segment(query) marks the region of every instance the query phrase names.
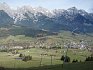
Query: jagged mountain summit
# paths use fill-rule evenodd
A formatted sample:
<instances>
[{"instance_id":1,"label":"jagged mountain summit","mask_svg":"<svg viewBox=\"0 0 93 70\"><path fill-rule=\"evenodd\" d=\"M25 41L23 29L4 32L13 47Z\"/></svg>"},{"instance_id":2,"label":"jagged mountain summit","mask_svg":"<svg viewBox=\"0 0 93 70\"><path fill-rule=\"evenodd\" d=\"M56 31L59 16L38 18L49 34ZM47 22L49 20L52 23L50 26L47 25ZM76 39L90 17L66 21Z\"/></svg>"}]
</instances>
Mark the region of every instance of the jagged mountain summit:
<instances>
[{"instance_id":1,"label":"jagged mountain summit","mask_svg":"<svg viewBox=\"0 0 93 70\"><path fill-rule=\"evenodd\" d=\"M8 26L6 25L11 26L15 25L18 26L22 26L29 27L33 29L45 30L49 31L58 32L61 30L67 30L77 32L93 32L93 13L89 13L84 10L79 9L81 10L79 10L75 7L70 8L66 10L64 9L57 9L51 10L51 11L41 7L34 8L30 6L24 6L20 8L19 8L16 10L11 9L6 3L1 3L0 6L0 26L3 27L5 26L6 27Z\"/></svg>"}]
</instances>

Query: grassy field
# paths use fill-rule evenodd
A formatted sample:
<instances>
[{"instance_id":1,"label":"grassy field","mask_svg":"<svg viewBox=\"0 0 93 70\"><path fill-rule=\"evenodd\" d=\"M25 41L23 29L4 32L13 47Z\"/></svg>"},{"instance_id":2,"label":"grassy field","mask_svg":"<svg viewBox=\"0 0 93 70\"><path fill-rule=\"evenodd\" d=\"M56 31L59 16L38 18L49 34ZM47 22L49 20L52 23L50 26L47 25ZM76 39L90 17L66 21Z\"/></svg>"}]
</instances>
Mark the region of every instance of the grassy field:
<instances>
[{"instance_id":1,"label":"grassy field","mask_svg":"<svg viewBox=\"0 0 93 70\"><path fill-rule=\"evenodd\" d=\"M32 68L30 67L34 68L42 66L45 67L43 66L47 66L51 65L51 59L50 54L53 54L57 56L53 57L52 61L52 65L57 65L61 66L59 65L63 63L60 59L63 54L64 56L64 50L66 49L58 49L57 52L58 50L57 54L55 49L54 51L53 49L51 50L42 49L38 48L33 48L31 49L19 50L19 53L21 53L27 55L31 55L32 56L32 60L30 61L25 62L19 59L15 59L19 57L19 54L14 55L15 54L3 52L0 52L0 67L11 68L9 69L14 68L20 68L18 69L22 68L26 69L27 68ZM85 51L73 49L69 49L68 51L68 55L71 59L71 61L74 59L78 59L78 61L82 60L80 61L84 62L85 58L91 54L91 53L86 50ZM49 54L46 56L42 56L42 65L40 65L41 58L40 54L43 54L41 53L45 53ZM76 54L72 52L75 51L76 51ZM67 63L66 65L69 67L69 66Z\"/></svg>"},{"instance_id":2,"label":"grassy field","mask_svg":"<svg viewBox=\"0 0 93 70\"><path fill-rule=\"evenodd\" d=\"M63 65L59 64L61 65L54 65L50 66L52 65L48 66L44 66L38 67L24 68L7 68L3 70L93 70L93 62L84 62L82 63L67 63ZM3 68L2 67L2 69L3 69Z\"/></svg>"},{"instance_id":3,"label":"grassy field","mask_svg":"<svg viewBox=\"0 0 93 70\"><path fill-rule=\"evenodd\" d=\"M9 68L16 66L14 67L21 68L25 68L32 67L36 67L40 66L40 62L41 58L40 54L45 53L46 53L45 50L40 49L36 49L32 48L34 49L19 50L19 53L22 53L26 55L31 55L32 56L32 60L27 62L23 62L25 61L14 59L17 58L18 58L19 54L14 55L10 53L2 52L0 54L0 65L4 67L11 67ZM51 50L53 51L49 52L51 51L48 52L49 55L47 56L43 56L42 59L43 57L42 64L43 65L51 65L51 64L50 60L51 62L50 56L48 56L52 53L56 51ZM59 53L55 54L58 56L54 57L53 60L54 61L53 64L59 64L63 63L59 60L61 56L61 54ZM57 54L58 54L59 55L57 55Z\"/></svg>"}]
</instances>

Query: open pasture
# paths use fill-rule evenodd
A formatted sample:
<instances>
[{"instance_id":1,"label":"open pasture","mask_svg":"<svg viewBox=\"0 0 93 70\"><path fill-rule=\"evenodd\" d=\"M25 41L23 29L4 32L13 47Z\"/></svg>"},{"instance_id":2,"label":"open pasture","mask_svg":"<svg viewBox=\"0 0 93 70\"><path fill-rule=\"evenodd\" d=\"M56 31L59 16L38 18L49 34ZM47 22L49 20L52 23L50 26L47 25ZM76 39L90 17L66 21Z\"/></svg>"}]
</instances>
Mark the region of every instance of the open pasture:
<instances>
[{"instance_id":1,"label":"open pasture","mask_svg":"<svg viewBox=\"0 0 93 70\"><path fill-rule=\"evenodd\" d=\"M50 49L46 49L34 48L30 48L32 49L18 50L19 53L25 54L23 55L28 55L32 56L32 60L26 62L21 60L20 58L19 60L19 54L12 54L10 51L9 53L5 52L0 52L0 65L1 67L10 68L23 68L36 67L49 65L53 65L62 64L63 63L60 59L62 55L65 55L64 50L67 50L65 49L56 49L58 50ZM84 62L85 58L91 54L91 53L86 50L83 51L78 49L69 49L67 55L71 58L71 62L73 59L78 59L76 60ZM53 56L52 57L52 63L51 60L51 56L49 55L55 55ZM42 57L42 62L41 60ZM44 55L41 55L42 54Z\"/></svg>"}]
</instances>

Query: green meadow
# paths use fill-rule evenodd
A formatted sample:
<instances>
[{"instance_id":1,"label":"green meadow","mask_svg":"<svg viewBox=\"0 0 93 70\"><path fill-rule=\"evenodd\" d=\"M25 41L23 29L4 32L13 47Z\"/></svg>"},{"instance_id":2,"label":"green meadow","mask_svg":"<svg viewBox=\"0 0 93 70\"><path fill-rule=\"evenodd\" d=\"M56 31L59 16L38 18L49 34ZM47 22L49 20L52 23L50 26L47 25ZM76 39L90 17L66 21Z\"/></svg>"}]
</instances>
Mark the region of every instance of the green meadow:
<instances>
[{"instance_id":1,"label":"green meadow","mask_svg":"<svg viewBox=\"0 0 93 70\"><path fill-rule=\"evenodd\" d=\"M60 65L62 66L63 63L60 59L62 55L65 55L64 50L67 50L65 49L60 49L56 50L50 49L49 50L37 48L30 48L32 49L18 50L20 54L21 53L27 55L31 55L32 56L32 60L26 62L21 60L22 59L16 59L19 58L19 54L15 54L15 55L10 52L9 53L5 52L0 52L0 66L6 68L12 69L13 68L17 69L18 68L19 69L24 68L24 69L28 68L32 68L45 67L45 68L51 66L56 66L54 65L59 66L57 65L61 66ZM75 65L79 66L77 65L81 64L82 67L82 63L84 65L83 61L84 62L86 57L87 57L92 53L90 52L89 52L86 50L83 51L78 49L70 49L69 48L67 56L68 55L71 59L71 61L74 59L78 59L76 60L81 61L81 63L76 63ZM74 65L73 62L71 65L71 62L69 63L65 63L63 66L67 69L65 70L69 70L66 68L70 68L69 67L70 64L73 68ZM47 55L43 55L42 57L42 61L40 64L41 58L41 54L44 53L42 54L47 53ZM52 57L52 65L51 62L51 55L50 57L51 54L56 55ZM76 54L74 52L75 50ZM67 65L68 67L65 66ZM59 52L56 52L57 51Z\"/></svg>"}]
</instances>

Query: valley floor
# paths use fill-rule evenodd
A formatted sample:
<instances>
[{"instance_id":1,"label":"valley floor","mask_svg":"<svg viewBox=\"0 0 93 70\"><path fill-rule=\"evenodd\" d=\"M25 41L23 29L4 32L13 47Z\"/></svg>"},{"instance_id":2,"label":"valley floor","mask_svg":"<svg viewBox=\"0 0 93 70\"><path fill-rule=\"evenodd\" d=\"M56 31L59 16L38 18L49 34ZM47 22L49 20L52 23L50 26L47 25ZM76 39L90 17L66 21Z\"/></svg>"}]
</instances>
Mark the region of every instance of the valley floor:
<instances>
[{"instance_id":1,"label":"valley floor","mask_svg":"<svg viewBox=\"0 0 93 70\"><path fill-rule=\"evenodd\" d=\"M61 69L66 70L93 70L93 62L84 62L86 57L88 57L91 53L86 50L83 51L78 49L70 49L69 48L68 53L67 55L71 58L71 62L69 63L67 63L63 64L63 63L60 59L62 55L65 55L64 50L66 49L59 49L55 50L53 49L45 50L47 49L34 48L30 48L32 49L18 50L18 52L26 55L30 55L32 56L32 60L25 62L19 59L17 59L19 56L19 54L13 54L10 52L6 53L8 52L0 52L0 65L1 69L0 70L63 70ZM79 62L77 63L71 63L73 59L78 59ZM43 54L47 53L47 55L42 56L42 63L41 60L41 56L40 56L43 52ZM52 57L52 65L51 62L51 56L50 56L51 54L56 55ZM81 60L82 62L79 61Z\"/></svg>"}]
</instances>

